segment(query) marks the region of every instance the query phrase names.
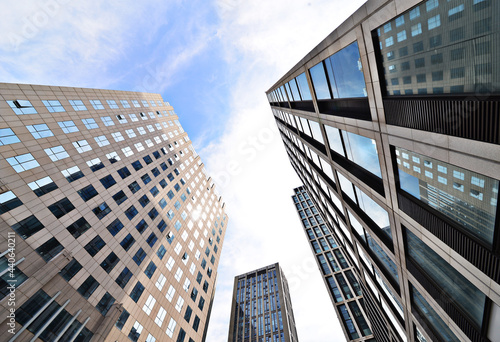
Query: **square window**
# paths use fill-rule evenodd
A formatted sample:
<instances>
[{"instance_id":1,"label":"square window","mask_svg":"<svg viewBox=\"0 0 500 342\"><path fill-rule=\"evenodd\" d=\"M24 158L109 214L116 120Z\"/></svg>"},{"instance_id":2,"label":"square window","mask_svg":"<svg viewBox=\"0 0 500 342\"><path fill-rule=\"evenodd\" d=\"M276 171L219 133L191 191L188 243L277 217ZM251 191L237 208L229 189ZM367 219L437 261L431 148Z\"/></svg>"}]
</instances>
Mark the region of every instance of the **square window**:
<instances>
[{"instance_id":1,"label":"square window","mask_svg":"<svg viewBox=\"0 0 500 342\"><path fill-rule=\"evenodd\" d=\"M104 106L102 104L100 100L90 100L90 102L95 110L99 110L104 109Z\"/></svg>"},{"instance_id":2,"label":"square window","mask_svg":"<svg viewBox=\"0 0 500 342\"><path fill-rule=\"evenodd\" d=\"M65 110L64 108L58 100L42 100L43 103L46 107L48 111L52 113L57 112L65 112Z\"/></svg>"},{"instance_id":3,"label":"square window","mask_svg":"<svg viewBox=\"0 0 500 342\"><path fill-rule=\"evenodd\" d=\"M36 114L37 112L36 110L28 100L16 100L12 101L6 101L15 113L15 114L19 115L32 114Z\"/></svg>"},{"instance_id":4,"label":"square window","mask_svg":"<svg viewBox=\"0 0 500 342\"><path fill-rule=\"evenodd\" d=\"M102 147L106 146L110 144L107 138L103 135L99 136L94 138L97 144L101 147Z\"/></svg>"},{"instance_id":5,"label":"square window","mask_svg":"<svg viewBox=\"0 0 500 342\"><path fill-rule=\"evenodd\" d=\"M92 149L87 140L81 140L72 143L73 145L79 153L83 153L92 150Z\"/></svg>"},{"instance_id":6,"label":"square window","mask_svg":"<svg viewBox=\"0 0 500 342\"><path fill-rule=\"evenodd\" d=\"M73 121L61 121L63 122L58 122L59 127L60 126L64 133L68 134L71 133L79 131L79 130Z\"/></svg>"},{"instance_id":7,"label":"square window","mask_svg":"<svg viewBox=\"0 0 500 342\"><path fill-rule=\"evenodd\" d=\"M106 101L111 109L117 109L119 108L115 100L106 100Z\"/></svg>"},{"instance_id":8,"label":"square window","mask_svg":"<svg viewBox=\"0 0 500 342\"><path fill-rule=\"evenodd\" d=\"M12 144L20 142L20 140L12 130L13 129L7 128L2 128L4 129L0 129L0 146ZM46 136L51 136L53 135L46 125L36 125L39 126L45 126L50 134ZM43 136L36 135L32 133L35 139L39 139ZM32 126L26 126L30 131L30 127L34 127Z\"/></svg>"},{"instance_id":9,"label":"square window","mask_svg":"<svg viewBox=\"0 0 500 342\"><path fill-rule=\"evenodd\" d=\"M72 106L75 111L80 111L87 110L86 106L82 103L84 102L80 100L69 100L69 102Z\"/></svg>"},{"instance_id":10,"label":"square window","mask_svg":"<svg viewBox=\"0 0 500 342\"><path fill-rule=\"evenodd\" d=\"M82 119L82 121L86 127L86 128L90 130L93 129L99 128L99 127L94 119L90 118L92 119Z\"/></svg>"},{"instance_id":11,"label":"square window","mask_svg":"<svg viewBox=\"0 0 500 342\"><path fill-rule=\"evenodd\" d=\"M45 149L44 150L53 162L64 159L69 157L69 155L62 146L58 146L54 147Z\"/></svg>"}]
</instances>

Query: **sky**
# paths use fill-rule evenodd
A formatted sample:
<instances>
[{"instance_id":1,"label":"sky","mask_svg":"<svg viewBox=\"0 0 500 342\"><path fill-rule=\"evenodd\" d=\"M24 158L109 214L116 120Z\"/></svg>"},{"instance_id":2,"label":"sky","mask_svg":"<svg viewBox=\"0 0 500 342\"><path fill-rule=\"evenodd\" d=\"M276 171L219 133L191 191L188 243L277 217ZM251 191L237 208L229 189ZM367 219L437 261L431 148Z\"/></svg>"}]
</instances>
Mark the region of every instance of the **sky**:
<instances>
[{"instance_id":1,"label":"sky","mask_svg":"<svg viewBox=\"0 0 500 342\"><path fill-rule=\"evenodd\" d=\"M231 0L193 1L171 0L112 1L26 0L11 2L0 13L0 82L23 83L111 89L160 93L173 107L224 199L229 219L218 271L217 289L207 338L208 342L227 341L233 282L235 276L279 261L289 282L297 330L301 342L345 340L342 331L291 199L293 188L301 185L288 160L264 92L358 8L365 0L342 1L338 0Z\"/></svg>"}]
</instances>

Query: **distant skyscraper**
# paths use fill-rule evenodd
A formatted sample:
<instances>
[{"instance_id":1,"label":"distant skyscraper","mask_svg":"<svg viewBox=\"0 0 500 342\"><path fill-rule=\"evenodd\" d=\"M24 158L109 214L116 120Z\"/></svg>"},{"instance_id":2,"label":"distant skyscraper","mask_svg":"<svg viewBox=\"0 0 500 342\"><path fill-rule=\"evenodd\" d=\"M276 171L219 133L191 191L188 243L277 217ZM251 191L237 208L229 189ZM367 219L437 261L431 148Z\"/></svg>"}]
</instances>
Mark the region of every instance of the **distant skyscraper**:
<instances>
[{"instance_id":1,"label":"distant skyscraper","mask_svg":"<svg viewBox=\"0 0 500 342\"><path fill-rule=\"evenodd\" d=\"M328 222L324 222L323 218L310 198L305 187L294 188L295 193L292 197L303 226L305 234L309 242L317 263L322 272L324 281L341 324L347 340L366 341L375 341L363 308L363 294L358 279L358 268L345 257L346 253L336 241L334 230L330 227Z\"/></svg>"},{"instance_id":2,"label":"distant skyscraper","mask_svg":"<svg viewBox=\"0 0 500 342\"><path fill-rule=\"evenodd\" d=\"M364 311L376 341L497 341L500 322L500 225L498 199L500 172L500 126L499 122L500 28L497 18L500 13L500 2L488 0L453 1L435 0L385 1L369 0L267 91L267 95L290 160L317 210L333 229L337 243L356 272L363 295ZM359 324L354 324L357 334L362 335Z\"/></svg>"},{"instance_id":3,"label":"distant skyscraper","mask_svg":"<svg viewBox=\"0 0 500 342\"><path fill-rule=\"evenodd\" d=\"M235 277L234 284L228 342L244 342L248 341L267 342L297 342L298 340L289 290L287 281L278 263Z\"/></svg>"},{"instance_id":4,"label":"distant skyscraper","mask_svg":"<svg viewBox=\"0 0 500 342\"><path fill-rule=\"evenodd\" d=\"M171 106L157 94L91 89L15 84L0 84L0 254L0 287L1 339L13 341L160 341L169 340L190 342L204 341L217 278L217 268L228 220L223 202Z\"/></svg>"}]
</instances>

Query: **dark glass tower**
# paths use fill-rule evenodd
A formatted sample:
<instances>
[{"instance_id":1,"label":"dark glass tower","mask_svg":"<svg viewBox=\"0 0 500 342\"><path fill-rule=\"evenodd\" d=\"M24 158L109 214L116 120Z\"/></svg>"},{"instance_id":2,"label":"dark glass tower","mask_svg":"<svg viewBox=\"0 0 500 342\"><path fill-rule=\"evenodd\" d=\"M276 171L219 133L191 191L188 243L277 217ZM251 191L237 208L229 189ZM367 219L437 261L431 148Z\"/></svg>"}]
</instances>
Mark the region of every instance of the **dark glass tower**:
<instances>
[{"instance_id":1,"label":"dark glass tower","mask_svg":"<svg viewBox=\"0 0 500 342\"><path fill-rule=\"evenodd\" d=\"M235 277L228 342L244 342L248 341L267 342L298 342L290 295L287 281L278 263Z\"/></svg>"}]
</instances>

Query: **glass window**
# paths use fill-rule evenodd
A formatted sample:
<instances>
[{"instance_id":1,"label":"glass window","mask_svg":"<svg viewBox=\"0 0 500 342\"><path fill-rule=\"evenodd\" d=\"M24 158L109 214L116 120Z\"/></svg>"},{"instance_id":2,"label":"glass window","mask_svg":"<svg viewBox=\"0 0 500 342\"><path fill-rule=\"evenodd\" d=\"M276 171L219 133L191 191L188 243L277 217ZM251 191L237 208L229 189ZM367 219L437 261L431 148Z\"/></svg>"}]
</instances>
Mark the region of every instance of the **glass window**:
<instances>
[{"instance_id":1,"label":"glass window","mask_svg":"<svg viewBox=\"0 0 500 342\"><path fill-rule=\"evenodd\" d=\"M61 121L63 122L58 122L59 126L60 126L64 133L68 134L70 133L79 131L79 130L73 121Z\"/></svg>"},{"instance_id":2,"label":"glass window","mask_svg":"<svg viewBox=\"0 0 500 342\"><path fill-rule=\"evenodd\" d=\"M25 127L28 129L35 139L37 139L54 136L52 132L46 124L40 124L36 125L29 125ZM0 129L0 145L5 144L5 145L16 142L19 142L19 140L13 133L10 129ZM13 142L5 143L4 141L5 137L4 136L5 132L3 131L8 130L12 132L13 136L8 139L8 141L12 141Z\"/></svg>"},{"instance_id":3,"label":"glass window","mask_svg":"<svg viewBox=\"0 0 500 342\"><path fill-rule=\"evenodd\" d=\"M32 215L18 222L11 226L11 227L17 234L21 236L21 238L26 239L33 235L44 228L44 225L33 215Z\"/></svg>"},{"instance_id":4,"label":"glass window","mask_svg":"<svg viewBox=\"0 0 500 342\"><path fill-rule=\"evenodd\" d=\"M102 147L106 146L110 144L107 138L103 135L95 137L94 138L97 144L101 147Z\"/></svg>"},{"instance_id":5,"label":"glass window","mask_svg":"<svg viewBox=\"0 0 500 342\"><path fill-rule=\"evenodd\" d=\"M352 133L344 131L341 131L343 136L347 154L347 158L379 177L381 177L381 172L377 149L375 140Z\"/></svg>"},{"instance_id":6,"label":"glass window","mask_svg":"<svg viewBox=\"0 0 500 342\"><path fill-rule=\"evenodd\" d=\"M55 112L65 112L65 110L64 108L58 100L43 100L42 102L46 107L48 111L52 113Z\"/></svg>"},{"instance_id":7,"label":"glass window","mask_svg":"<svg viewBox=\"0 0 500 342\"><path fill-rule=\"evenodd\" d=\"M97 288L98 288L99 284L95 278L91 276L89 276L82 284L77 290L85 299L88 299Z\"/></svg>"},{"instance_id":8,"label":"glass window","mask_svg":"<svg viewBox=\"0 0 500 342\"><path fill-rule=\"evenodd\" d=\"M106 100L107 103L111 109L117 109L119 108L115 100Z\"/></svg>"},{"instance_id":9,"label":"glass window","mask_svg":"<svg viewBox=\"0 0 500 342\"><path fill-rule=\"evenodd\" d=\"M303 73L296 77L296 79L297 83L300 90L301 97L303 101L310 100L312 100L311 94L309 88L307 80L305 73Z\"/></svg>"},{"instance_id":10,"label":"glass window","mask_svg":"<svg viewBox=\"0 0 500 342\"><path fill-rule=\"evenodd\" d=\"M69 157L69 155L62 146L58 146L54 147L45 149L44 150L53 162L64 159Z\"/></svg>"},{"instance_id":11,"label":"glass window","mask_svg":"<svg viewBox=\"0 0 500 342\"><path fill-rule=\"evenodd\" d=\"M31 101L25 100L16 100L12 101L7 101L7 102L12 109L17 115L32 114L36 114L37 112L36 110L30 102Z\"/></svg>"},{"instance_id":12,"label":"glass window","mask_svg":"<svg viewBox=\"0 0 500 342\"><path fill-rule=\"evenodd\" d=\"M497 207L496 202L499 194L492 189L498 188L499 181L456 166L396 147L396 151L404 151L424 160L424 165L428 168L427 177L398 166L400 187L414 197L453 220L456 224L475 237L489 244L493 242L494 231ZM488 201L479 201L471 197L465 190L465 178L470 179L473 186L484 185L484 197L496 199L492 202ZM438 172L444 174L449 169L453 170L453 181L447 182L444 177L439 178L431 177L435 171L431 171L433 163L438 165Z\"/></svg>"},{"instance_id":13,"label":"glass window","mask_svg":"<svg viewBox=\"0 0 500 342\"><path fill-rule=\"evenodd\" d=\"M75 111L80 111L87 110L86 106L82 103L84 102L80 100L69 100L69 102L72 106Z\"/></svg>"},{"instance_id":14,"label":"glass window","mask_svg":"<svg viewBox=\"0 0 500 342\"><path fill-rule=\"evenodd\" d=\"M129 108L131 107L127 100L120 100L121 104L122 104L123 108Z\"/></svg>"},{"instance_id":15,"label":"glass window","mask_svg":"<svg viewBox=\"0 0 500 342\"><path fill-rule=\"evenodd\" d=\"M95 110L105 109L104 108L104 107L101 102L100 100L90 100L90 102Z\"/></svg>"},{"instance_id":16,"label":"glass window","mask_svg":"<svg viewBox=\"0 0 500 342\"><path fill-rule=\"evenodd\" d=\"M65 215L75 209L74 205L67 199L69 198L64 198L48 206L48 208L56 218L59 218Z\"/></svg>"},{"instance_id":17,"label":"glass window","mask_svg":"<svg viewBox=\"0 0 500 342\"><path fill-rule=\"evenodd\" d=\"M73 145L79 153L83 153L92 150L92 149L87 140L81 140L72 143Z\"/></svg>"},{"instance_id":18,"label":"glass window","mask_svg":"<svg viewBox=\"0 0 500 342\"><path fill-rule=\"evenodd\" d=\"M60 172L65 176L69 183L70 183L80 178L84 177L84 175L82 171L76 166L63 170Z\"/></svg>"},{"instance_id":19,"label":"glass window","mask_svg":"<svg viewBox=\"0 0 500 342\"><path fill-rule=\"evenodd\" d=\"M58 187L49 176L48 176L27 184L30 187L32 191L33 190L35 194L39 197L54 190L58 188Z\"/></svg>"},{"instance_id":20,"label":"glass window","mask_svg":"<svg viewBox=\"0 0 500 342\"><path fill-rule=\"evenodd\" d=\"M323 99L331 99L331 97L327 79L326 77L325 70L323 62L320 62L315 66L310 69L309 70L315 93L318 100Z\"/></svg>"},{"instance_id":21,"label":"glass window","mask_svg":"<svg viewBox=\"0 0 500 342\"><path fill-rule=\"evenodd\" d=\"M408 243L408 253L411 259L423 269L428 277L429 277L449 296L455 305L462 309L462 313L466 315L475 322L478 326L482 326L482 322L486 297L484 294L471 283L458 271L436 253L414 234L406 228L405 230Z\"/></svg>"},{"instance_id":22,"label":"glass window","mask_svg":"<svg viewBox=\"0 0 500 342\"><path fill-rule=\"evenodd\" d=\"M99 127L96 122L95 119L89 118L91 119L82 119L82 121L86 127L86 128L90 130L93 129L99 128Z\"/></svg>"}]
</instances>

